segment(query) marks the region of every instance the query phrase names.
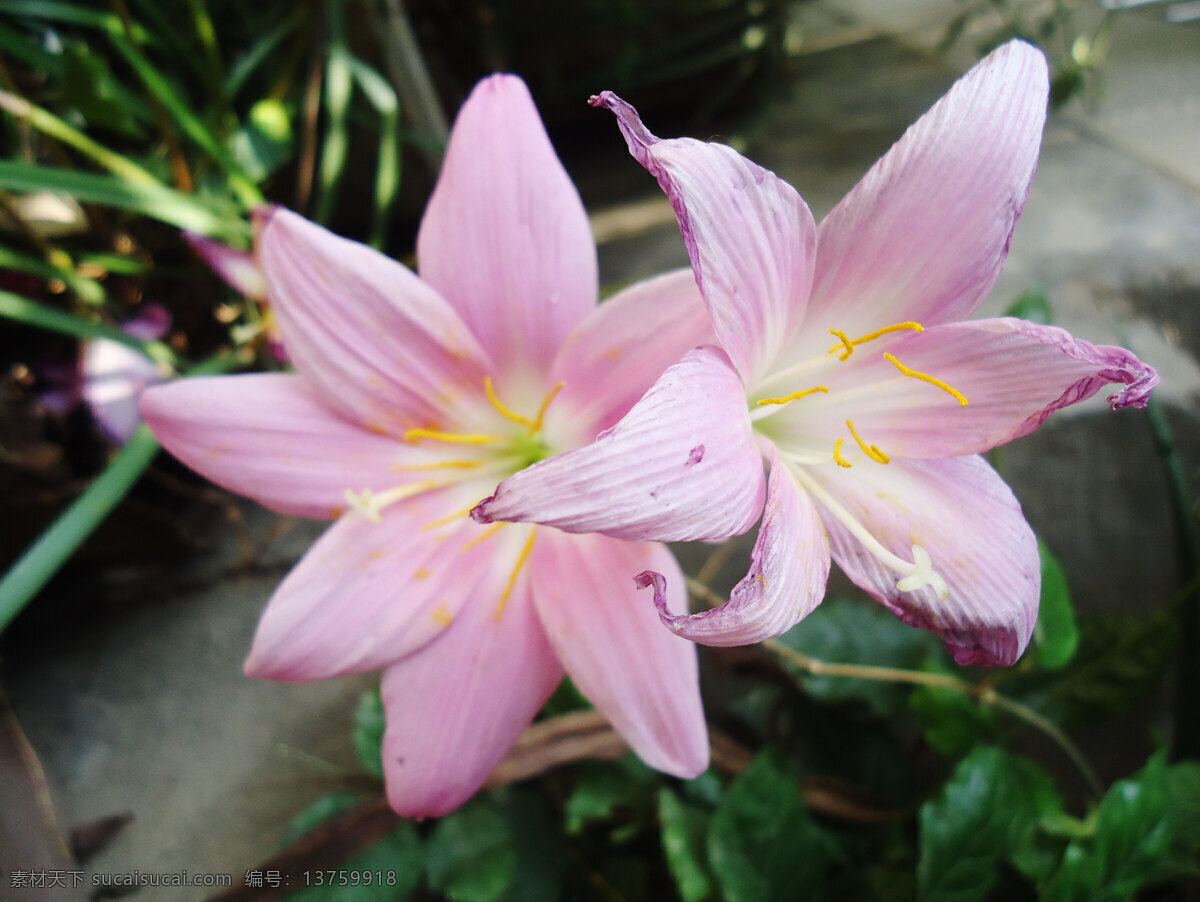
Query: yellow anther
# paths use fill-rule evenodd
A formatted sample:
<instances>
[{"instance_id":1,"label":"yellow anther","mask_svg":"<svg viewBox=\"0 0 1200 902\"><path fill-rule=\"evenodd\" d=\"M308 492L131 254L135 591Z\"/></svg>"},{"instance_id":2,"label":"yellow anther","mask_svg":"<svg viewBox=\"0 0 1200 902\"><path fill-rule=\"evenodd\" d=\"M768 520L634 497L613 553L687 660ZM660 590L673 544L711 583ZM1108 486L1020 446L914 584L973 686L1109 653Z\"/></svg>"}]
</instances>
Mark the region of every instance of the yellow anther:
<instances>
[{"instance_id":1,"label":"yellow anther","mask_svg":"<svg viewBox=\"0 0 1200 902\"><path fill-rule=\"evenodd\" d=\"M519 555L516 563L496 609L494 617L498 619L502 616L504 609L513 590L519 574L532 549L537 532L536 528L531 530L529 538Z\"/></svg>"},{"instance_id":2,"label":"yellow anther","mask_svg":"<svg viewBox=\"0 0 1200 902\"><path fill-rule=\"evenodd\" d=\"M539 431L542 427L545 415L550 404L565 385L565 381L559 381L555 385L544 398L534 421L530 426L530 435L534 434Z\"/></svg>"},{"instance_id":3,"label":"yellow anther","mask_svg":"<svg viewBox=\"0 0 1200 902\"><path fill-rule=\"evenodd\" d=\"M392 465L389 469L393 471L416 471L446 469L471 469L482 465L487 461L479 460L449 460L451 461L434 462L422 464L398 465Z\"/></svg>"},{"instance_id":4,"label":"yellow anther","mask_svg":"<svg viewBox=\"0 0 1200 902\"><path fill-rule=\"evenodd\" d=\"M757 402L758 406L777 404L785 404L814 393L830 391L827 386L817 386L810 388L797 391L781 397L764 399Z\"/></svg>"},{"instance_id":5,"label":"yellow anther","mask_svg":"<svg viewBox=\"0 0 1200 902\"><path fill-rule=\"evenodd\" d=\"M886 464L890 462L890 457L873 444L867 445L857 432L851 420L847 419L845 422L852 436L864 453L874 460L882 464Z\"/></svg>"},{"instance_id":6,"label":"yellow anther","mask_svg":"<svg viewBox=\"0 0 1200 902\"><path fill-rule=\"evenodd\" d=\"M834 329L828 329L829 332L839 339L840 343L829 348L828 353L832 353L836 351L840 348L844 348L844 352L839 359L843 361L849 358L854 350L854 344L842 330Z\"/></svg>"},{"instance_id":7,"label":"yellow anther","mask_svg":"<svg viewBox=\"0 0 1200 902\"><path fill-rule=\"evenodd\" d=\"M962 393L945 382L937 378L910 368L898 361L894 355L885 352L884 357L897 367L904 375L912 377L941 389L956 399L961 406L967 406L969 400Z\"/></svg>"},{"instance_id":8,"label":"yellow anther","mask_svg":"<svg viewBox=\"0 0 1200 902\"><path fill-rule=\"evenodd\" d=\"M522 415L517 413L503 403L498 397L495 392L493 382L490 376L485 376L484 381L484 386L487 397L492 404L502 415L511 420L522 425L536 429L534 421Z\"/></svg>"},{"instance_id":9,"label":"yellow anther","mask_svg":"<svg viewBox=\"0 0 1200 902\"><path fill-rule=\"evenodd\" d=\"M493 525L467 542L462 549L464 553L468 551L493 535L507 524L503 522Z\"/></svg>"},{"instance_id":10,"label":"yellow anther","mask_svg":"<svg viewBox=\"0 0 1200 902\"><path fill-rule=\"evenodd\" d=\"M502 441L504 436L477 434L452 433L420 428L413 428L405 431L403 438L407 441L415 442L421 439L428 439L450 443L481 445Z\"/></svg>"},{"instance_id":11,"label":"yellow anther","mask_svg":"<svg viewBox=\"0 0 1200 902\"><path fill-rule=\"evenodd\" d=\"M836 441L834 446L833 455L835 463L840 466L845 468L849 468L853 465L841 457L840 450L844 440L841 436Z\"/></svg>"}]
</instances>

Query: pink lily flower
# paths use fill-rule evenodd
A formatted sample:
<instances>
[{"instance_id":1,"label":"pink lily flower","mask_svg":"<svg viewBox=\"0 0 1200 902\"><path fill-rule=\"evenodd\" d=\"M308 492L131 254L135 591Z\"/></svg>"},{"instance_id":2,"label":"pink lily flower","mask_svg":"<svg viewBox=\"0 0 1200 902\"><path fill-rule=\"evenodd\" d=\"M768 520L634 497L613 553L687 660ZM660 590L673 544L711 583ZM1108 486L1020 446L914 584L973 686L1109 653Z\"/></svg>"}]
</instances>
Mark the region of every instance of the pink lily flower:
<instances>
[{"instance_id":1,"label":"pink lily flower","mask_svg":"<svg viewBox=\"0 0 1200 902\"><path fill-rule=\"evenodd\" d=\"M167 450L213 481L280 512L335 521L280 585L262 616L246 666L249 676L306 681L380 668L387 724L382 757L390 802L404 816L436 816L454 809L478 789L566 673L648 764L675 775L693 777L707 767L708 749L694 645L662 629L653 610L641 603L631 575L649 568L669 575L668 609L686 612L686 595L678 566L666 547L524 525L480 526L468 513L504 477L547 455L585 444L622 417L670 363L694 345L714 338L691 272L682 270L637 284L597 307L597 259L585 210L555 154L524 84L513 76L493 76L478 84L459 114L418 238L420 276L363 245L342 239L285 210L268 211L257 222L257 255L295 374L255 374L181 380L145 393L142 412Z\"/></svg>"},{"instance_id":2,"label":"pink lily flower","mask_svg":"<svg viewBox=\"0 0 1200 902\"><path fill-rule=\"evenodd\" d=\"M705 346L688 353L621 422L592 445L543 461L505 481L474 513L479 520L521 520L639 540L695 539L714 523L763 516L749 571L723 607L683 616L665 607L671 577L650 573L662 620L680 636L715 645L747 644L784 632L810 612L823 598L831 557L854 582L908 623L937 633L960 663L1009 664L1024 651L1036 621L1041 574L1035 539L1011 490L978 454L1034 430L1054 411L1089 397L1108 383L1124 384L1109 400L1113 407L1144 406L1158 375L1126 350L1080 342L1063 330L1009 318L963 321L984 299L999 273L1033 177L1049 92L1045 58L1029 44L1011 41L973 68L887 152L818 227L796 190L727 147L687 139L661 140L646 130L633 108L609 92L591 100L615 113L632 155L658 179L675 208L696 277L723 350ZM763 457L771 467L764 506L717 510L711 494L718 490L751 500L763 482ZM734 439L741 451L735 463L696 466L694 448L709 456ZM646 404L675 382L674 406Z\"/></svg>"}]
</instances>

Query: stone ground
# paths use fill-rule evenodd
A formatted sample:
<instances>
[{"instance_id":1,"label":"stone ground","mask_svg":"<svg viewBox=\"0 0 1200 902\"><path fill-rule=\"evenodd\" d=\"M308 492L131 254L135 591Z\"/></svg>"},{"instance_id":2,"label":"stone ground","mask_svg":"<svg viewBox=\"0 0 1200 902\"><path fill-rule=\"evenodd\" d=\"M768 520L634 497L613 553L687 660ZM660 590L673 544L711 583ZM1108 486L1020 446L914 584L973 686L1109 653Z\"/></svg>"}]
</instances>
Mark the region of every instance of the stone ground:
<instances>
[{"instance_id":1,"label":"stone ground","mask_svg":"<svg viewBox=\"0 0 1200 902\"><path fill-rule=\"evenodd\" d=\"M135 818L108 848L88 863L88 873L170 872L228 873L238 886L245 870L275 852L286 822L316 796L361 782L348 739L353 707L369 676L298 686L246 680L239 670L258 614L280 576L317 533L317 526L295 523L279 538L277 518L253 509L247 515L261 552L251 572L238 570L236 542L163 579L156 594L89 621L4 647L3 681L18 717L46 769L61 822L69 827L128 810ZM1092 342L1125 342L1164 375L1160 391L1190 476L1200 461L1200 100L1200 24L1167 25L1160 7L1145 7L1118 18L1100 95L1052 116L1045 138L1040 167L1003 276L983 312L998 313L1020 292L1039 286L1053 302L1057 322ZM939 59L927 52L956 5L936 0L823 0L801 7L799 23L814 53L801 60L784 93L745 135L747 153L794 184L820 217L970 62L964 50ZM1041 431L1005 449L1002 465L1036 529L1063 560L1080 606L1096 610L1147 610L1169 596L1177 583L1164 478L1143 415L1130 411L1110 415L1101 403L1054 417ZM669 211L647 177L645 203L597 214L603 278L615 282L687 262ZM1146 742L1130 753L1098 747L1101 768L1111 776L1129 769ZM167 902L205 898L207 890L185 889L138 894Z\"/></svg>"}]
</instances>

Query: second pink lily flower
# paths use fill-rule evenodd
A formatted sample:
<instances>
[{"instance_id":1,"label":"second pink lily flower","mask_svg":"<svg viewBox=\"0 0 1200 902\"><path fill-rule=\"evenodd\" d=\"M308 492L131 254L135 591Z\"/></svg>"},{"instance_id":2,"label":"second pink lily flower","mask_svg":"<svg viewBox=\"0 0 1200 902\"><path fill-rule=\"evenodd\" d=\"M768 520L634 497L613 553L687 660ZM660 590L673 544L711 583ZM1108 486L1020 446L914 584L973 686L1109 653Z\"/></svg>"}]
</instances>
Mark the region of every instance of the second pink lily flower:
<instances>
[{"instance_id":1,"label":"second pink lily flower","mask_svg":"<svg viewBox=\"0 0 1200 902\"><path fill-rule=\"evenodd\" d=\"M959 663L1008 664L1017 659L1029 641L1036 619L1041 577L1036 540L1009 488L978 454L1036 429L1054 411L1089 397L1106 384L1121 384L1110 405L1143 407L1158 375L1127 350L1082 342L1060 329L1009 318L964 321L986 296L1001 268L1035 170L1048 96L1046 60L1034 47L1014 40L996 51L965 75L872 169L818 227L795 189L726 146L652 136L630 105L608 92L592 100L614 112L633 156L655 176L671 200L720 345L691 350L622 421L591 445L537 464L507 480L474 513L479 520L520 520L638 540L685 540L708 535L717 516L746 530L763 515L749 573L721 608L687 616L666 609L663 575L649 572L663 621L681 636L716 645L749 643L782 633L813 609L823 596L832 557L853 581L907 622L940 634ZM696 466L697 461L735 445L746 449L721 467ZM742 507L717 509L711 500L717 491L746 500ZM753 501L764 482L762 457L770 464L765 503Z\"/></svg>"}]
</instances>

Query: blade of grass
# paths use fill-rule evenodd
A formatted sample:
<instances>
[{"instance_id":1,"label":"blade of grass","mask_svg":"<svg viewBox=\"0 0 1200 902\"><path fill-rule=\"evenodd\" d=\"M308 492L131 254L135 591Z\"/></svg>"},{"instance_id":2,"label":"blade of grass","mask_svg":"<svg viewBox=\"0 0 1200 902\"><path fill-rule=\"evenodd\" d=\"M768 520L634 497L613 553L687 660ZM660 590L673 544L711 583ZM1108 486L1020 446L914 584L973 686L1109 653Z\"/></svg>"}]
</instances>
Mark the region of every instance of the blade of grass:
<instances>
[{"instance_id":1,"label":"blade of grass","mask_svg":"<svg viewBox=\"0 0 1200 902\"><path fill-rule=\"evenodd\" d=\"M3 12L14 18L33 18L101 29L107 32L119 34L124 33L124 25L120 17L114 13L102 12L85 8L80 5L52 0L5 0ZM140 42L150 42L151 36L140 26L135 26L134 38Z\"/></svg>"},{"instance_id":2,"label":"blade of grass","mask_svg":"<svg viewBox=\"0 0 1200 902\"><path fill-rule=\"evenodd\" d=\"M263 197L258 188L242 169L222 142L205 124L164 75L122 34L114 34L109 37L117 51L135 71L147 89L161 102L184 133L225 171L230 187L247 211L263 203Z\"/></svg>"},{"instance_id":3,"label":"blade of grass","mask_svg":"<svg viewBox=\"0 0 1200 902\"><path fill-rule=\"evenodd\" d=\"M74 148L114 174L131 183L162 185L153 175L131 160L99 144L53 114L12 93L0 89L0 109L27 122L36 129Z\"/></svg>"},{"instance_id":4,"label":"blade of grass","mask_svg":"<svg viewBox=\"0 0 1200 902\"><path fill-rule=\"evenodd\" d=\"M126 495L153 460L159 446L148 426L142 425L108 466L32 545L0 581L0 630L1 632L58 571ZM189 375L225 372L237 366L244 358L236 352L226 352L208 359L189 371Z\"/></svg>"},{"instance_id":5,"label":"blade of grass","mask_svg":"<svg viewBox=\"0 0 1200 902\"><path fill-rule=\"evenodd\" d=\"M79 275L72 266L68 257L63 260L63 265L37 257L18 252L0 245L0 267L23 271L45 281L60 280L84 303L95 306L103 304L106 299L106 292L100 283L92 279Z\"/></svg>"},{"instance_id":6,"label":"blade of grass","mask_svg":"<svg viewBox=\"0 0 1200 902\"><path fill-rule=\"evenodd\" d=\"M329 0L327 7L330 35L327 45L327 57L325 79L325 99L327 122L325 138L321 153L319 172L320 193L317 205L316 216L317 222L326 223L332 213L344 168L348 145L347 116L352 88L352 76L350 68L350 56L345 44L342 14L342 0Z\"/></svg>"},{"instance_id":7,"label":"blade of grass","mask_svg":"<svg viewBox=\"0 0 1200 902\"><path fill-rule=\"evenodd\" d=\"M235 98L244 86L247 80L271 53L297 26L302 20L297 10L283 22L267 33L242 53L231 68L225 81L225 92L230 99Z\"/></svg>"},{"instance_id":8,"label":"blade of grass","mask_svg":"<svg viewBox=\"0 0 1200 902\"><path fill-rule=\"evenodd\" d=\"M352 74L370 103L376 110L380 118L380 142L378 156L373 216L370 237L370 244L380 250L383 246L388 220L399 189L401 173L401 158L399 152L399 103L395 92L385 79L371 67L355 58L350 60Z\"/></svg>"},{"instance_id":9,"label":"blade of grass","mask_svg":"<svg viewBox=\"0 0 1200 902\"><path fill-rule=\"evenodd\" d=\"M208 202L158 184L135 184L113 176L80 172L69 169L35 165L16 161L0 160L0 187L15 192L29 192L45 190L61 191L72 196L82 203L93 203L136 212L179 227L211 236L244 243L250 237L250 226L232 210L221 210L215 202Z\"/></svg>"}]
</instances>

